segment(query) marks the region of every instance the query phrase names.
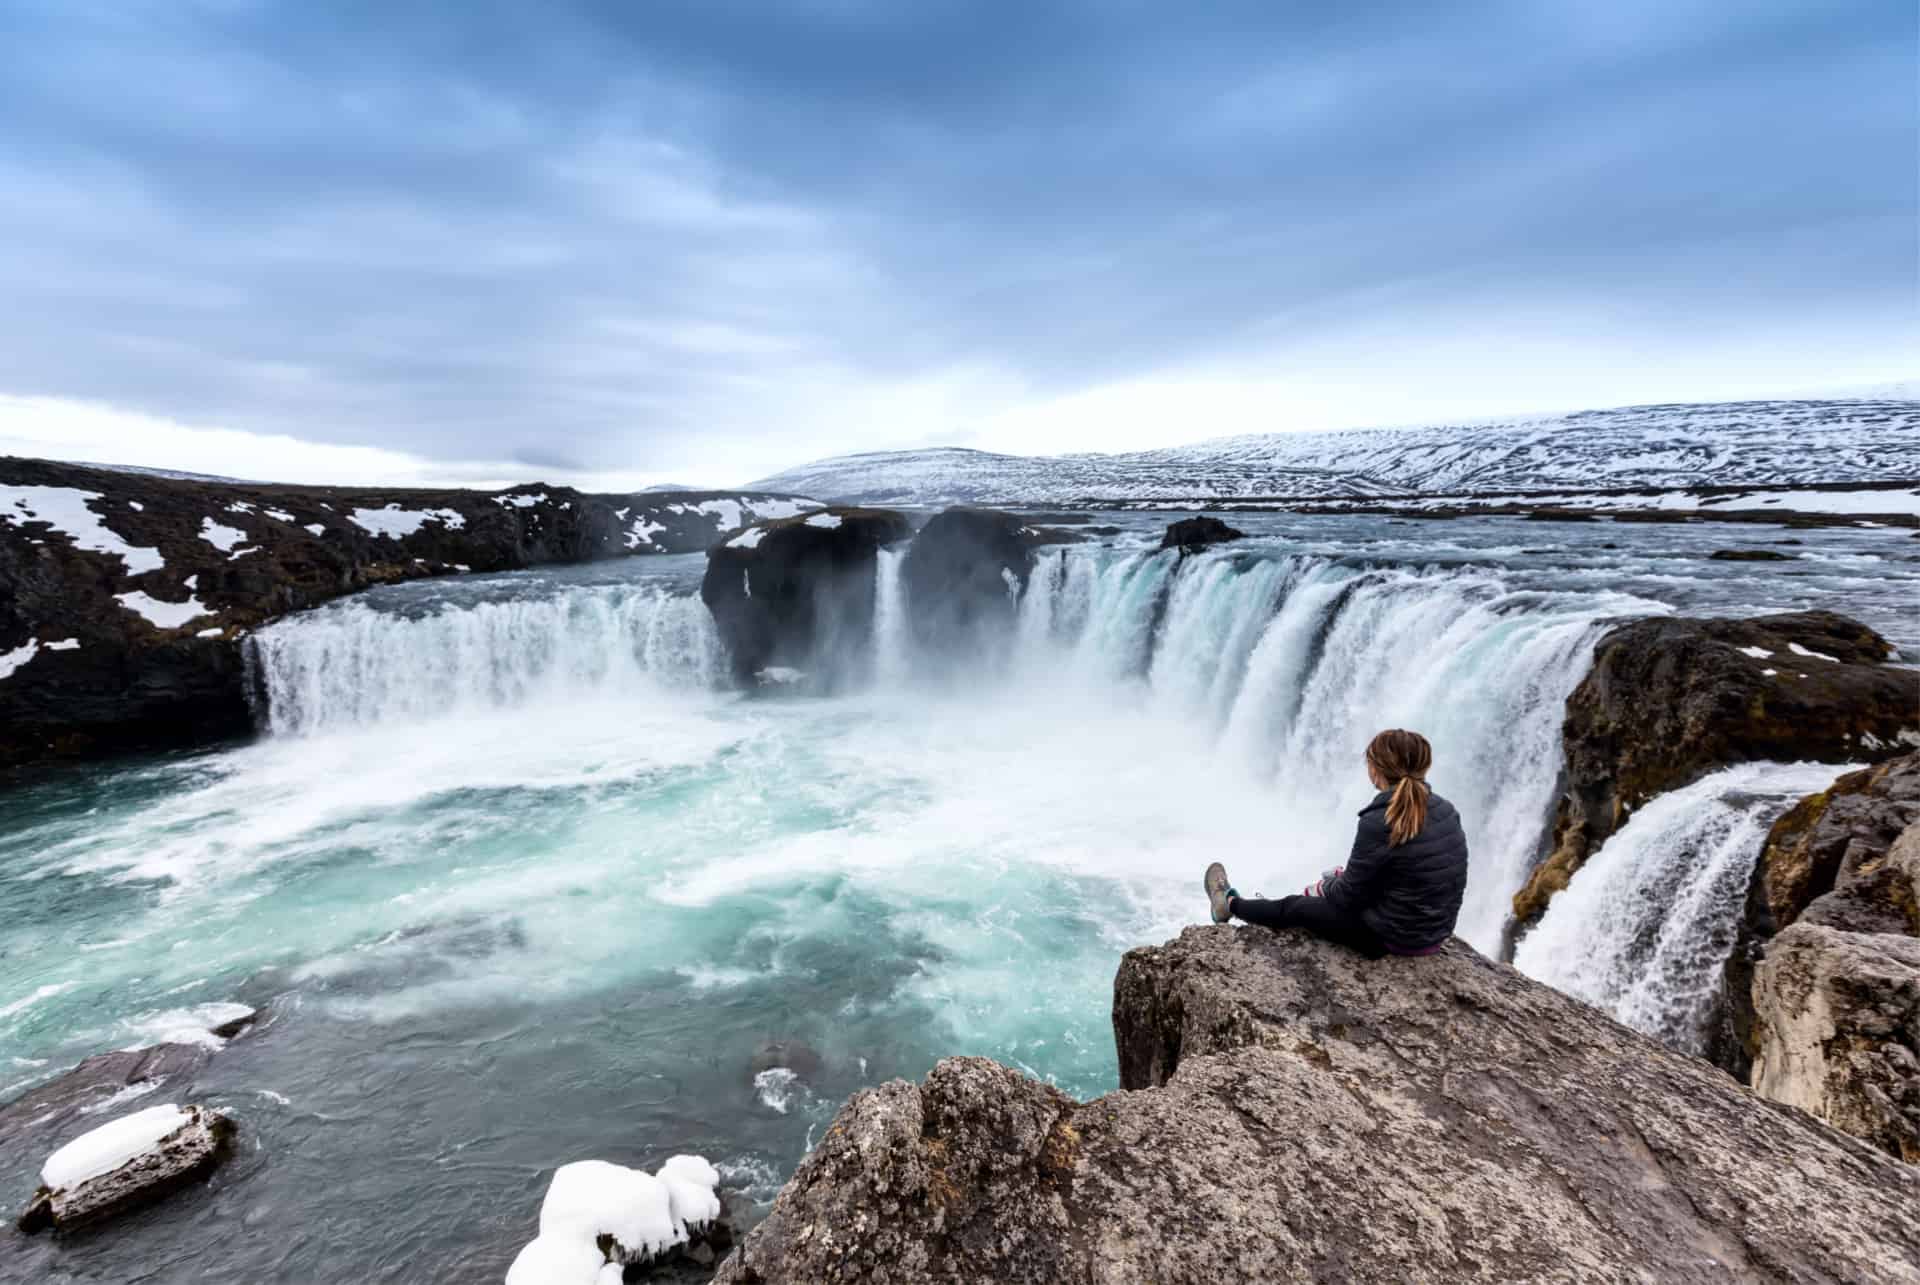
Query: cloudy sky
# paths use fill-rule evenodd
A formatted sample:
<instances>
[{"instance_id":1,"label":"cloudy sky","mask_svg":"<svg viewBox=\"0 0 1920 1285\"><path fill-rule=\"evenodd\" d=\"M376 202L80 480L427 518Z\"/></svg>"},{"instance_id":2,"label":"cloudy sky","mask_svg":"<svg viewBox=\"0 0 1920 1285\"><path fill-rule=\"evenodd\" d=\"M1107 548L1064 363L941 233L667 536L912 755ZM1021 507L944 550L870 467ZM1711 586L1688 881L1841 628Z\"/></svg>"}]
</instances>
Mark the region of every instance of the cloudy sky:
<instances>
[{"instance_id":1,"label":"cloudy sky","mask_svg":"<svg viewBox=\"0 0 1920 1285\"><path fill-rule=\"evenodd\" d=\"M1917 375L1916 8L1911 0L1281 0L1188 4L1119 0L547 0L537 5L471 0L0 0L0 452L105 459L285 480L730 484L837 451L942 444L1037 452L1127 449L1239 432L1418 422L1656 400L1705 400L1878 383Z\"/></svg>"}]
</instances>

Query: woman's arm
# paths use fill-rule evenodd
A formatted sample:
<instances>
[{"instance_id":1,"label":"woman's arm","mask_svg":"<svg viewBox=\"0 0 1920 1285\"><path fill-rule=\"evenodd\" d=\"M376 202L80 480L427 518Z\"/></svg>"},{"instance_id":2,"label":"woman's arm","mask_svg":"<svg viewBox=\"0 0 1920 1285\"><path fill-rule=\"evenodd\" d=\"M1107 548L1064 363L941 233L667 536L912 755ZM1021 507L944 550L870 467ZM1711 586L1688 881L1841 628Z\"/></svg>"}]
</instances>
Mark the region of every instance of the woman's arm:
<instances>
[{"instance_id":1,"label":"woman's arm","mask_svg":"<svg viewBox=\"0 0 1920 1285\"><path fill-rule=\"evenodd\" d=\"M1333 908L1353 917L1378 900L1388 864L1388 836L1383 817L1376 813L1368 813L1360 819L1348 861L1338 878L1324 884L1322 894Z\"/></svg>"}]
</instances>

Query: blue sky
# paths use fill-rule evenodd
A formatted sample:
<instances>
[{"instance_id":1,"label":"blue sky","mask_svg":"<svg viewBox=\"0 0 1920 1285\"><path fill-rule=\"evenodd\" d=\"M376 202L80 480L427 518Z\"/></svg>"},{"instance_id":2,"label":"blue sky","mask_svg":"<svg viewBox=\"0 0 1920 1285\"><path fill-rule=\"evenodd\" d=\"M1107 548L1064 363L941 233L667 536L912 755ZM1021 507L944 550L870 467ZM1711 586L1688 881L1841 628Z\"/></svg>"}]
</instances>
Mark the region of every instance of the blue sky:
<instances>
[{"instance_id":1,"label":"blue sky","mask_svg":"<svg viewBox=\"0 0 1920 1285\"><path fill-rule=\"evenodd\" d=\"M0 0L0 449L319 480L736 482L826 453L934 443L1032 451L1124 449L1240 432L1431 421L1652 400L1714 399L1876 383L1916 375L1917 16L1911 0L1235 3L680 0L259 3L248 0Z\"/></svg>"}]
</instances>

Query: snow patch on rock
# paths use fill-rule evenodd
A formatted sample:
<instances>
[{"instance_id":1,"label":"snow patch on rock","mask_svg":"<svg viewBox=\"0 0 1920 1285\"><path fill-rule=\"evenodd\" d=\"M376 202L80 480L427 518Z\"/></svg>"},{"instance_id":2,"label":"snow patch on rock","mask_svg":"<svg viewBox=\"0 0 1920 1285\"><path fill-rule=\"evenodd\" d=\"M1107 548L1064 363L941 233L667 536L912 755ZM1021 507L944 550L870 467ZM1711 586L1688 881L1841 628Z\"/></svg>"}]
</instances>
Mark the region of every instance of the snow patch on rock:
<instances>
[{"instance_id":1,"label":"snow patch on rock","mask_svg":"<svg viewBox=\"0 0 1920 1285\"><path fill-rule=\"evenodd\" d=\"M805 525L822 529L837 529L842 525L843 519L841 515L826 513L817 513L805 519Z\"/></svg>"},{"instance_id":2,"label":"snow patch on rock","mask_svg":"<svg viewBox=\"0 0 1920 1285\"><path fill-rule=\"evenodd\" d=\"M43 1185L53 1191L74 1188L90 1180L113 1171L156 1149L167 1137L191 1121L190 1113L177 1105L167 1104L151 1107L100 1126L64 1145L50 1156L40 1172Z\"/></svg>"},{"instance_id":3,"label":"snow patch on rock","mask_svg":"<svg viewBox=\"0 0 1920 1285\"><path fill-rule=\"evenodd\" d=\"M767 533L767 528L755 526L747 529L727 542L727 548L755 549Z\"/></svg>"},{"instance_id":4,"label":"snow patch on rock","mask_svg":"<svg viewBox=\"0 0 1920 1285\"><path fill-rule=\"evenodd\" d=\"M349 520L376 536L402 538L414 534L428 521L436 521L450 530L459 530L465 527L465 516L452 509L418 510L401 509L397 504L390 503L379 509L356 509L349 514Z\"/></svg>"},{"instance_id":5,"label":"snow patch on rock","mask_svg":"<svg viewBox=\"0 0 1920 1285\"><path fill-rule=\"evenodd\" d=\"M200 538L221 552L230 554L249 538L243 530L219 524L210 517L202 520Z\"/></svg>"},{"instance_id":6,"label":"snow patch on rock","mask_svg":"<svg viewBox=\"0 0 1920 1285\"><path fill-rule=\"evenodd\" d=\"M76 548L120 557L129 576L163 568L165 564L157 549L133 545L106 527L101 517L88 507L88 502L101 498L99 493L59 487L0 485L0 519L20 525L43 521L67 537Z\"/></svg>"},{"instance_id":7,"label":"snow patch on rock","mask_svg":"<svg viewBox=\"0 0 1920 1285\"><path fill-rule=\"evenodd\" d=\"M653 542L653 536L666 530L664 524L653 522L644 517L635 520L624 538L629 551L643 544L651 546Z\"/></svg>"},{"instance_id":8,"label":"snow patch on rock","mask_svg":"<svg viewBox=\"0 0 1920 1285\"><path fill-rule=\"evenodd\" d=\"M1796 642L1791 642L1788 647L1794 654L1808 658L1813 658L1835 663L1839 663L1836 657L1806 648Z\"/></svg>"},{"instance_id":9,"label":"snow patch on rock","mask_svg":"<svg viewBox=\"0 0 1920 1285\"><path fill-rule=\"evenodd\" d=\"M192 595L183 603L172 603L159 600L140 590L115 596L123 607L140 615L161 630L178 628L206 614L206 608ZM195 577L186 581L189 589L193 589Z\"/></svg>"}]
</instances>

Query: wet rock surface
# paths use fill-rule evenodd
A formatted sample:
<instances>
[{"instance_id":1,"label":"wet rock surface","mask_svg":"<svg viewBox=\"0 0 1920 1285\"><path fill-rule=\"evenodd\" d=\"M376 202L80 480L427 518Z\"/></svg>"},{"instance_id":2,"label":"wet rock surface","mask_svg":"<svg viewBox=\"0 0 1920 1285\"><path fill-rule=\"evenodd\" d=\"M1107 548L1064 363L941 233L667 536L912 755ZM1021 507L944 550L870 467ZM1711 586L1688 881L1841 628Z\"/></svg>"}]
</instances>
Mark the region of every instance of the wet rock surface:
<instances>
[{"instance_id":1,"label":"wet rock surface","mask_svg":"<svg viewBox=\"0 0 1920 1285\"><path fill-rule=\"evenodd\" d=\"M736 1285L781 1281L1195 1282L1299 1280L1438 1281L1587 1280L1920 1280L1920 1174L1801 1112L1758 1099L1705 1062L1676 1053L1454 941L1437 957L1372 961L1300 934L1208 926L1125 956L1115 982L1114 1023L1123 1090L1084 1104L983 1058L947 1059L919 1085L898 1081L856 1093L716 1280Z\"/></svg>"},{"instance_id":2,"label":"wet rock surface","mask_svg":"<svg viewBox=\"0 0 1920 1285\"><path fill-rule=\"evenodd\" d=\"M1920 672L1889 663L1893 648L1872 629L1836 613L1817 611L1735 620L1657 618L1633 622L1611 631L1596 646L1592 668L1568 700L1563 733L1566 778L1554 822L1551 852L1514 898L1514 914L1523 923L1538 916L1595 849L1649 799L1719 768L1748 761L1878 762L1920 746Z\"/></svg>"},{"instance_id":3,"label":"wet rock surface","mask_svg":"<svg viewBox=\"0 0 1920 1285\"><path fill-rule=\"evenodd\" d=\"M239 639L277 617L371 586L404 579L706 547L755 502L794 507L779 497L704 493L598 496L537 484L496 492L305 487L189 480L0 457L0 765L153 747L201 744L252 730Z\"/></svg>"},{"instance_id":4,"label":"wet rock surface","mask_svg":"<svg viewBox=\"0 0 1920 1285\"><path fill-rule=\"evenodd\" d=\"M875 567L879 550L907 538L911 530L905 516L889 510L834 507L810 515L755 524L710 550L700 593L714 619L737 678L750 681L770 669L791 670L804 675L816 690L830 690L849 676L842 668L861 664L870 647L875 604Z\"/></svg>"}]
</instances>

